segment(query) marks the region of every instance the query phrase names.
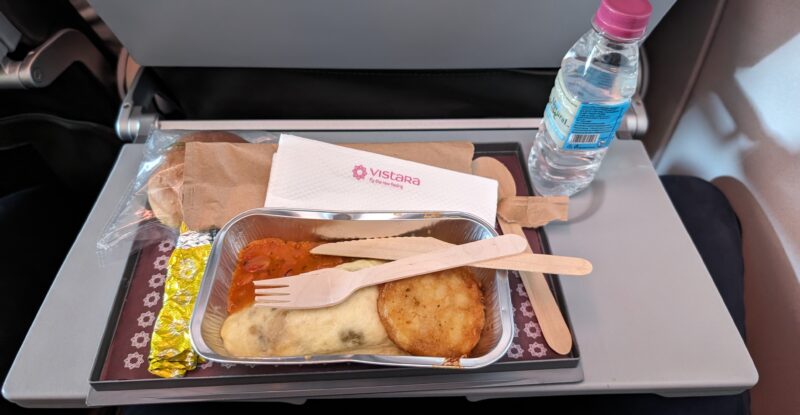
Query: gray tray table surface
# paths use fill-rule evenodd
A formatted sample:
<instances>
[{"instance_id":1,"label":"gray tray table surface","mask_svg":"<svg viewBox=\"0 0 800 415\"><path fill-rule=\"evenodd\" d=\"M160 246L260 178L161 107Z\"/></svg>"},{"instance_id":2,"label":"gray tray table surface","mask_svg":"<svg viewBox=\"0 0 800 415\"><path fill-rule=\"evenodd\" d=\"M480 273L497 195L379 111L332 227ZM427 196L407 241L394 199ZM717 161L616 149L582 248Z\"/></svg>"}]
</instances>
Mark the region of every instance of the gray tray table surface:
<instances>
[{"instance_id":1,"label":"gray tray table surface","mask_svg":"<svg viewBox=\"0 0 800 415\"><path fill-rule=\"evenodd\" d=\"M666 194L640 142L615 140L593 185L570 201L570 222L547 225L546 231L553 254L586 257L594 263L594 272L588 278L560 278L581 353L582 383L538 385L542 378L559 374L528 371L475 374L454 383L451 389L414 391L420 388L379 386L360 381L302 382L278 389L258 385L103 392L90 391L89 376L125 265L123 258L101 265L95 252L95 243L134 176L142 156L142 144L125 145L107 183L53 283L3 385L3 396L25 407L80 407L88 405L113 405L204 400L276 400L300 402L308 398L341 397L464 396L474 400L500 397L623 393L654 393L666 396L685 396L735 394L753 386L759 379L755 367L699 255ZM393 140L406 141L470 139L475 142L519 142L528 149L535 130L302 132L303 136L336 142Z\"/></svg>"}]
</instances>

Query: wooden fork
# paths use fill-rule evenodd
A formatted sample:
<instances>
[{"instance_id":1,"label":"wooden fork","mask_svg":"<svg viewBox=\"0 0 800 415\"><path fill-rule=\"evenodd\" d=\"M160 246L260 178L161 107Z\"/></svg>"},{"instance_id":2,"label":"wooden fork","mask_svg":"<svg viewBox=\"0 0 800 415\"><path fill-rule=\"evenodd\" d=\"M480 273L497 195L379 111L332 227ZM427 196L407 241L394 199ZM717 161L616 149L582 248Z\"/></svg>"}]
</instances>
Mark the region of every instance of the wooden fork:
<instances>
[{"instance_id":1,"label":"wooden fork","mask_svg":"<svg viewBox=\"0 0 800 415\"><path fill-rule=\"evenodd\" d=\"M340 303L360 288L467 265L476 262L509 256L523 252L528 246L527 240L517 235L504 235L404 258L391 262L353 272L335 268L329 268L306 273L295 276L255 281L256 291L256 305L287 309L302 309L327 307Z\"/></svg>"}]
</instances>

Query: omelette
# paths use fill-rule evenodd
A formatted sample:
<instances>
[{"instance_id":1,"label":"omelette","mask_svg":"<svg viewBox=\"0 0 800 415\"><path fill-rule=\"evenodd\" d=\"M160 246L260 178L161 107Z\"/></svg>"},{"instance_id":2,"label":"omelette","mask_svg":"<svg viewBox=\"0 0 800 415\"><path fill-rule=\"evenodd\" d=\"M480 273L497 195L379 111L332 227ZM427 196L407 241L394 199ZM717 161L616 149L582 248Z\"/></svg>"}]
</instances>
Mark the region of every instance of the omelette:
<instances>
[{"instance_id":1,"label":"omelette","mask_svg":"<svg viewBox=\"0 0 800 415\"><path fill-rule=\"evenodd\" d=\"M392 343L378 315L376 304L380 289L373 286L359 290L342 303L332 307L304 310L281 310L260 306L250 305L228 316L220 330L225 348L233 355L242 357L271 356L300 356L330 354L368 354L401 355L406 354ZM381 263L373 260L359 260L337 266L352 271Z\"/></svg>"}]
</instances>

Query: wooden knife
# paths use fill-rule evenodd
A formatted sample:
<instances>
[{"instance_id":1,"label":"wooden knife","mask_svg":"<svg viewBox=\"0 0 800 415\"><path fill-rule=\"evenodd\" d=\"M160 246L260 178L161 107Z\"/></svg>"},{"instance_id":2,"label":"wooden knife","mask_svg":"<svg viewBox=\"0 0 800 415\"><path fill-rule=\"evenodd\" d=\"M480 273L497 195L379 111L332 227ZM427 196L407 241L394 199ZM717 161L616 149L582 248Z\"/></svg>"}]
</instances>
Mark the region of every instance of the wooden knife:
<instances>
[{"instance_id":1,"label":"wooden knife","mask_svg":"<svg viewBox=\"0 0 800 415\"><path fill-rule=\"evenodd\" d=\"M419 254L438 250L454 245L432 237L391 237L346 241L322 244L310 250L313 254L388 260L395 260ZM470 266L481 268L515 270L574 276L583 276L589 274L592 270L592 265L588 260L581 258L528 253L524 253L507 257L470 264Z\"/></svg>"}]
</instances>

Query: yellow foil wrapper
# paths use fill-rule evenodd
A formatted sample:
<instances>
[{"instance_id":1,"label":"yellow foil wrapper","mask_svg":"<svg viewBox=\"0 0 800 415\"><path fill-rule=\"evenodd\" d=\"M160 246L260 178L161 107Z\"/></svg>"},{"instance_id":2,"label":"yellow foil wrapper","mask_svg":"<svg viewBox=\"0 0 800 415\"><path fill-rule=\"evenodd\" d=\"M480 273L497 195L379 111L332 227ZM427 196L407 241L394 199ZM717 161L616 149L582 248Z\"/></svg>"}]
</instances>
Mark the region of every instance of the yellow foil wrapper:
<instances>
[{"instance_id":1,"label":"yellow foil wrapper","mask_svg":"<svg viewBox=\"0 0 800 415\"><path fill-rule=\"evenodd\" d=\"M152 336L148 371L158 376L168 378L183 376L188 371L195 369L198 363L203 361L192 348L190 340L189 324L211 247L212 236L206 232L181 232L175 249L170 256L165 283L163 305L155 324Z\"/></svg>"}]
</instances>

